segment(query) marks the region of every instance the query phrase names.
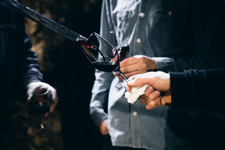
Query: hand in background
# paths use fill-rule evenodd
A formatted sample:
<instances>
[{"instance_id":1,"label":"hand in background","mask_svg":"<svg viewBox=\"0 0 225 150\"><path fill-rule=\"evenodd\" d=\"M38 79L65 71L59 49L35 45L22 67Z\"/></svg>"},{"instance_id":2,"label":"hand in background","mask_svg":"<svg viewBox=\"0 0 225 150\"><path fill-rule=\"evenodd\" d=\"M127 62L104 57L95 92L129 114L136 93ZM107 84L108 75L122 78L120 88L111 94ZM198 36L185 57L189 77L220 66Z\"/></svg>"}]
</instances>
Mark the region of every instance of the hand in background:
<instances>
[{"instance_id":1,"label":"hand in background","mask_svg":"<svg viewBox=\"0 0 225 150\"><path fill-rule=\"evenodd\" d=\"M106 135L109 134L109 131L107 126L108 122L108 120L102 120L98 125L100 131L102 135Z\"/></svg>"},{"instance_id":2,"label":"hand in background","mask_svg":"<svg viewBox=\"0 0 225 150\"><path fill-rule=\"evenodd\" d=\"M53 87L46 83L42 82L33 82L29 84L28 83L27 90L27 94L28 98L27 101L30 102L32 101L33 93L34 95L35 90L40 89L38 90L42 89L46 89L49 90L50 94L52 99L51 104L49 111L49 112L45 113L45 117L47 117L49 113L50 112L51 114L54 110L58 102L57 93L55 89Z\"/></svg>"},{"instance_id":3,"label":"hand in background","mask_svg":"<svg viewBox=\"0 0 225 150\"><path fill-rule=\"evenodd\" d=\"M154 60L149 57L142 55L135 55L135 56L128 58L120 62L120 69L123 74L128 78L134 75L141 74L141 73L145 73L150 70L155 70L157 67L155 60ZM116 73L114 73L114 75L119 77L119 79L123 79Z\"/></svg>"},{"instance_id":4,"label":"hand in background","mask_svg":"<svg viewBox=\"0 0 225 150\"><path fill-rule=\"evenodd\" d=\"M150 72L142 74L130 77L126 88L128 92L132 90L130 89L133 87L138 87L144 85L149 85L144 94L141 96L140 97L142 103L145 104L146 109L153 109L160 106L164 106L171 103L170 83L170 78L169 74L162 72Z\"/></svg>"}]
</instances>

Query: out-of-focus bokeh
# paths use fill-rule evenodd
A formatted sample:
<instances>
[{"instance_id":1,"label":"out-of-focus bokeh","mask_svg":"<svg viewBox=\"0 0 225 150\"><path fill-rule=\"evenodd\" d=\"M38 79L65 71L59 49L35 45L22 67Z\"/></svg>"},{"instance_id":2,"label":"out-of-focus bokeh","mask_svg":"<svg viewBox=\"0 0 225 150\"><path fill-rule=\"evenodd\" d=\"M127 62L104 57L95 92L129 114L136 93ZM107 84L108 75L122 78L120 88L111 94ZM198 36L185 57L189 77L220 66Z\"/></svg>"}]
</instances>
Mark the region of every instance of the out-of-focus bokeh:
<instances>
[{"instance_id":1,"label":"out-of-focus bokeh","mask_svg":"<svg viewBox=\"0 0 225 150\"><path fill-rule=\"evenodd\" d=\"M9 150L63 150L65 146L65 141L67 141L67 149L79 149L79 144L84 145L85 150L85 144L96 148L101 147L101 143L98 129L94 125L89 115L89 104L91 93L91 89L94 79L94 69L85 57L82 51L78 45L66 39L47 28L29 19L26 19L26 28L33 45L32 49L37 53L41 70L44 75L45 81L52 85L57 89L59 96L59 104L56 110L46 118L47 122L50 127L49 131L45 137L41 137L35 136L32 132L32 125L37 116L33 112L32 106L26 102L26 99L16 99L11 102L11 124L9 138ZM93 32L99 32L100 15L101 5L101 0L18 0L23 4L67 27L78 33L88 37Z\"/></svg>"}]
</instances>

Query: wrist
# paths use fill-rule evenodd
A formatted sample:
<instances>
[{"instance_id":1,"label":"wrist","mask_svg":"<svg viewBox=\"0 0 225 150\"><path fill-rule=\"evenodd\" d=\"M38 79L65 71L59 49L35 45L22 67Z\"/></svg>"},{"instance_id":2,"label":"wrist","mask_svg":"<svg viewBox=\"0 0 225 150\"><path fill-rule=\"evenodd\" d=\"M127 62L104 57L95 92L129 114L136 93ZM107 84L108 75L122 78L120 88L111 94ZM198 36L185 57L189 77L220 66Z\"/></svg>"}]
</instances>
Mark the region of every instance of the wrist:
<instances>
[{"instance_id":1,"label":"wrist","mask_svg":"<svg viewBox=\"0 0 225 150\"><path fill-rule=\"evenodd\" d=\"M147 63L148 61L147 66L147 72L152 71L157 71L157 62L153 59L149 57L147 57Z\"/></svg>"}]
</instances>

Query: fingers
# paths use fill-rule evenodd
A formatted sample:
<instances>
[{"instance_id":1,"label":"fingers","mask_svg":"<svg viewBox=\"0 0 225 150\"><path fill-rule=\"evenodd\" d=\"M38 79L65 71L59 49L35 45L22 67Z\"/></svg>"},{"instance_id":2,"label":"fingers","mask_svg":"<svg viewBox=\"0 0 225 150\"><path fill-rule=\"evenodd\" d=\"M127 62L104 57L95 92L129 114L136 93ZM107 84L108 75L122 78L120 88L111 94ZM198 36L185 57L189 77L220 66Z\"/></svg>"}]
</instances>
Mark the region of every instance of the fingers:
<instances>
[{"instance_id":1,"label":"fingers","mask_svg":"<svg viewBox=\"0 0 225 150\"><path fill-rule=\"evenodd\" d=\"M52 99L52 102L50 108L50 113L52 113L56 107L58 102L58 98L54 98L56 99Z\"/></svg>"},{"instance_id":2,"label":"fingers","mask_svg":"<svg viewBox=\"0 0 225 150\"><path fill-rule=\"evenodd\" d=\"M49 112L46 112L44 115L44 117L47 117L49 114Z\"/></svg>"},{"instance_id":3,"label":"fingers","mask_svg":"<svg viewBox=\"0 0 225 150\"><path fill-rule=\"evenodd\" d=\"M128 58L124 60L120 63L120 69L123 74L128 78L133 75L134 75L147 72L148 68L147 70L148 66L144 57L139 58L133 57L129 57L131 58Z\"/></svg>"},{"instance_id":4,"label":"fingers","mask_svg":"<svg viewBox=\"0 0 225 150\"><path fill-rule=\"evenodd\" d=\"M117 76L120 80L123 79L118 73L114 72L113 71L114 76Z\"/></svg>"},{"instance_id":5,"label":"fingers","mask_svg":"<svg viewBox=\"0 0 225 150\"><path fill-rule=\"evenodd\" d=\"M107 120L102 120L98 125L100 131L102 135L106 135L110 133L109 132L107 125Z\"/></svg>"},{"instance_id":6,"label":"fingers","mask_svg":"<svg viewBox=\"0 0 225 150\"><path fill-rule=\"evenodd\" d=\"M153 79L152 78L148 78L144 76L142 77L136 77L133 79L129 80L127 84L129 85L127 86L134 87L138 87L144 85L152 85L152 81Z\"/></svg>"},{"instance_id":7,"label":"fingers","mask_svg":"<svg viewBox=\"0 0 225 150\"><path fill-rule=\"evenodd\" d=\"M37 86L32 86L35 84L33 83L32 83L28 85L27 96L27 101L30 102L31 102L34 91L36 87Z\"/></svg>"},{"instance_id":8,"label":"fingers","mask_svg":"<svg viewBox=\"0 0 225 150\"><path fill-rule=\"evenodd\" d=\"M56 92L56 91L53 87L49 87L49 90L52 98L51 103L51 105L49 111L51 114L55 109L56 107L58 102L58 98Z\"/></svg>"},{"instance_id":9,"label":"fingers","mask_svg":"<svg viewBox=\"0 0 225 150\"><path fill-rule=\"evenodd\" d=\"M31 102L32 98L32 95L31 94L27 96L27 102Z\"/></svg>"},{"instance_id":10,"label":"fingers","mask_svg":"<svg viewBox=\"0 0 225 150\"><path fill-rule=\"evenodd\" d=\"M153 91L154 93L154 89L150 86L148 86L145 92L146 93L141 96L140 97L142 103L145 104L146 104L150 101L149 96L150 96Z\"/></svg>"},{"instance_id":11,"label":"fingers","mask_svg":"<svg viewBox=\"0 0 225 150\"><path fill-rule=\"evenodd\" d=\"M139 87L145 85L151 85L151 83L149 84L148 80L147 80L144 78L140 78L137 76L133 76L129 78L127 82L126 87L127 91L130 92L133 86L134 87Z\"/></svg>"},{"instance_id":12,"label":"fingers","mask_svg":"<svg viewBox=\"0 0 225 150\"><path fill-rule=\"evenodd\" d=\"M160 101L160 97L157 97L155 100L150 102L145 105L145 107L147 110L151 110L161 106Z\"/></svg>"},{"instance_id":13,"label":"fingers","mask_svg":"<svg viewBox=\"0 0 225 150\"><path fill-rule=\"evenodd\" d=\"M149 70L155 70L157 67L155 60L152 59L143 55L136 55L133 57L131 57L124 60L120 63L120 67L121 71L125 74L129 73L133 72L137 72L136 74L144 73L148 71ZM130 74L128 74L127 77L129 77L128 75ZM134 75L133 73L132 75Z\"/></svg>"},{"instance_id":14,"label":"fingers","mask_svg":"<svg viewBox=\"0 0 225 150\"><path fill-rule=\"evenodd\" d=\"M135 63L128 66L122 67L120 69L123 74L128 78L134 75L145 73L147 72L146 66L147 68L146 64L139 64Z\"/></svg>"},{"instance_id":15,"label":"fingers","mask_svg":"<svg viewBox=\"0 0 225 150\"><path fill-rule=\"evenodd\" d=\"M155 100L156 99L160 96L160 91L154 91L154 90L151 86L151 88L148 92L151 94L147 95L145 94L140 97L142 103L146 105L146 104L150 103L150 102Z\"/></svg>"},{"instance_id":16,"label":"fingers","mask_svg":"<svg viewBox=\"0 0 225 150\"><path fill-rule=\"evenodd\" d=\"M170 91L170 75L168 73L160 72L146 72L148 73L140 74L136 75L129 78L130 79L128 83L128 86L132 87L136 87L144 85L150 85L155 89L159 90L160 91L166 92Z\"/></svg>"},{"instance_id":17,"label":"fingers","mask_svg":"<svg viewBox=\"0 0 225 150\"><path fill-rule=\"evenodd\" d=\"M109 134L109 131L107 127L106 126L100 129L102 135L106 135Z\"/></svg>"},{"instance_id":18,"label":"fingers","mask_svg":"<svg viewBox=\"0 0 225 150\"><path fill-rule=\"evenodd\" d=\"M165 106L167 104L171 104L172 102L171 97L171 93L169 92L165 93L161 98L162 107L163 106Z\"/></svg>"},{"instance_id":19,"label":"fingers","mask_svg":"<svg viewBox=\"0 0 225 150\"><path fill-rule=\"evenodd\" d=\"M127 83L126 85L126 90L129 92L131 92L132 88L133 87L127 86Z\"/></svg>"},{"instance_id":20,"label":"fingers","mask_svg":"<svg viewBox=\"0 0 225 150\"><path fill-rule=\"evenodd\" d=\"M155 90L151 87L152 88L147 89L145 94L144 95L139 98L141 98L141 102L144 104L145 104L146 109L151 110L157 107L162 106L161 101L160 91L153 91Z\"/></svg>"},{"instance_id":21,"label":"fingers","mask_svg":"<svg viewBox=\"0 0 225 150\"><path fill-rule=\"evenodd\" d=\"M132 65L136 63L137 63L137 58L131 57L130 58L124 59L124 60L120 62L120 68L126 67L127 66Z\"/></svg>"},{"instance_id":22,"label":"fingers","mask_svg":"<svg viewBox=\"0 0 225 150\"><path fill-rule=\"evenodd\" d=\"M56 107L58 102L58 98L54 98L56 99L52 99L51 104L49 110L49 112L46 112L44 115L44 117L46 117L55 110Z\"/></svg>"}]
</instances>

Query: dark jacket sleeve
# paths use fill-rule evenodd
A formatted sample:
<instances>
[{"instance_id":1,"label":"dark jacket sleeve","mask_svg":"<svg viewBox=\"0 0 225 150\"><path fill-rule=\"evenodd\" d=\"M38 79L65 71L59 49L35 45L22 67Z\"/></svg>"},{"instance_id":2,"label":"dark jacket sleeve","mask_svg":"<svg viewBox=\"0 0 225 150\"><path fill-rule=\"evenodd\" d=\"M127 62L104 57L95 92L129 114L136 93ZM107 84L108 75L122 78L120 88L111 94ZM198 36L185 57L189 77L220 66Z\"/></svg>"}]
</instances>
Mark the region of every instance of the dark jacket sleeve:
<instances>
[{"instance_id":1,"label":"dark jacket sleeve","mask_svg":"<svg viewBox=\"0 0 225 150\"><path fill-rule=\"evenodd\" d=\"M25 88L27 85L28 84L35 81L43 81L43 76L40 70L40 68L38 62L38 58L35 52L31 50L31 43L30 39L27 34L25 29L24 22L24 18L22 17L20 17L18 23L19 21L18 28L18 38L17 42L18 48L17 52L19 53L18 55L20 60L18 62L20 66L18 67L21 69L20 72L22 74L23 80L23 84Z\"/></svg>"},{"instance_id":2,"label":"dark jacket sleeve","mask_svg":"<svg viewBox=\"0 0 225 150\"><path fill-rule=\"evenodd\" d=\"M208 108L214 110L219 110L223 111L225 108L225 99L223 95L225 88L224 89L225 83L225 68L214 68L216 69L198 70L190 70L180 73L171 72L170 74L171 80L171 88L172 102L172 106L176 108L194 107L203 108Z\"/></svg>"}]
</instances>

